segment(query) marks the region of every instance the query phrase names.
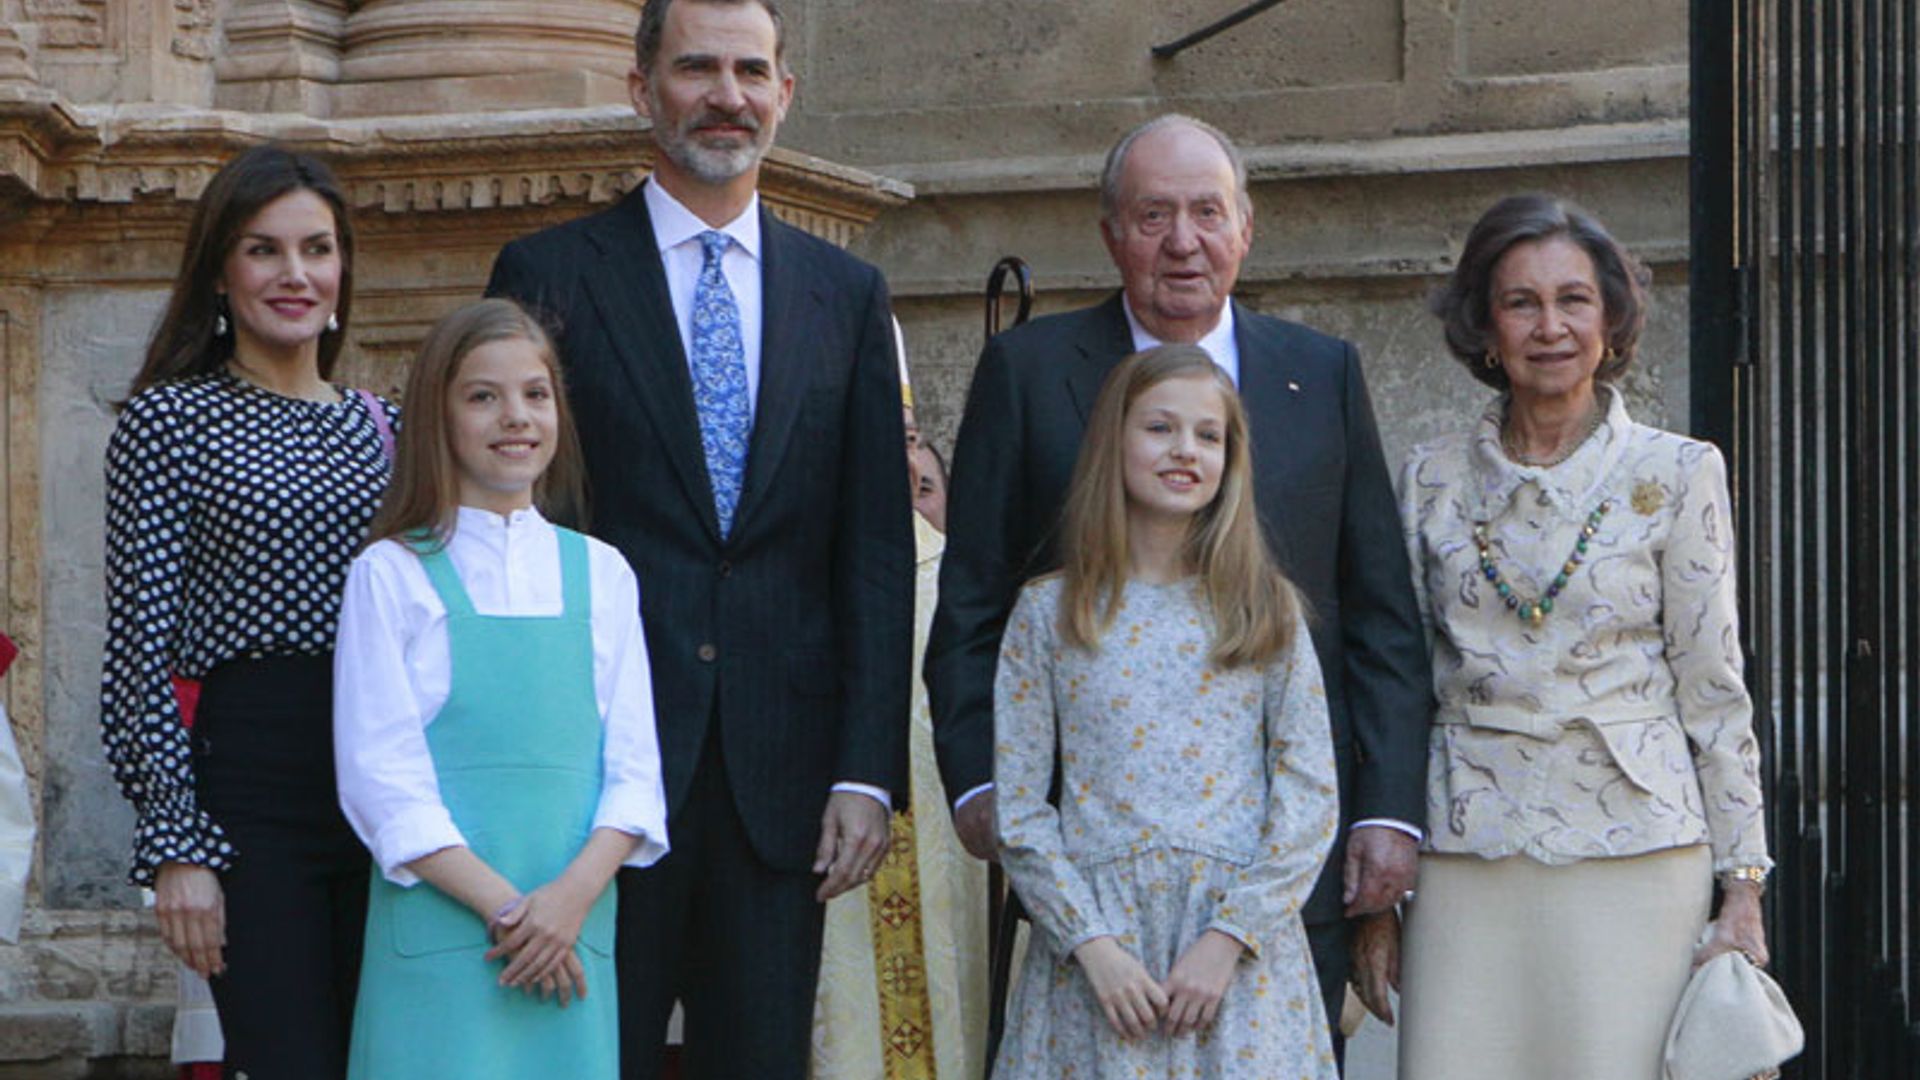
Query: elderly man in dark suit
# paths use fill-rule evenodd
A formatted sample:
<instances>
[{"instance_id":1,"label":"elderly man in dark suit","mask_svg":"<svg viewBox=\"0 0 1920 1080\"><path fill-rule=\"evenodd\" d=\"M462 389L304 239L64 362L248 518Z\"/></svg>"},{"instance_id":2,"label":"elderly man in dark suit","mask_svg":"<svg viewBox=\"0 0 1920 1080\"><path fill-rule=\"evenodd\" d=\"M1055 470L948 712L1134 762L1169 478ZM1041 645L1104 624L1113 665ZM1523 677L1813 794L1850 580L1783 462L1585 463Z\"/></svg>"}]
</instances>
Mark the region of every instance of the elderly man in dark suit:
<instances>
[{"instance_id":1,"label":"elderly man in dark suit","mask_svg":"<svg viewBox=\"0 0 1920 1080\"><path fill-rule=\"evenodd\" d=\"M660 150L650 179L611 210L513 242L498 257L488 292L523 300L554 322L592 489L592 532L623 550L639 577L669 808L670 854L653 868L620 872L617 950L624 1078L656 1078L667 1024L676 999L685 1006L685 1075L698 1080L800 1078L805 1070L825 899L868 880L886 848L891 798L904 797L915 567L899 388L886 288L877 270L773 218L756 196L757 170L793 95L778 11L769 0L649 0L640 25L630 91Z\"/></svg>"},{"instance_id":2,"label":"elderly man in dark suit","mask_svg":"<svg viewBox=\"0 0 1920 1080\"><path fill-rule=\"evenodd\" d=\"M1022 582L1058 565L1054 531L1089 411L1107 371L1132 352L1166 342L1198 343L1235 379L1250 415L1258 506L1270 543L1313 610L1312 634L1327 684L1346 829L1304 913L1330 1020L1337 1021L1348 968L1346 918L1388 909L1412 889L1421 824L1432 685L1394 498L1356 351L1349 343L1246 309L1229 298L1253 234L1244 164L1232 143L1215 128L1189 118L1166 115L1128 133L1110 152L1102 181L1103 236L1124 289L1098 306L1040 319L992 339L978 362L954 453L948 545L925 667L944 784L956 798L956 826L974 855L993 855L992 684L1001 631Z\"/></svg>"}]
</instances>

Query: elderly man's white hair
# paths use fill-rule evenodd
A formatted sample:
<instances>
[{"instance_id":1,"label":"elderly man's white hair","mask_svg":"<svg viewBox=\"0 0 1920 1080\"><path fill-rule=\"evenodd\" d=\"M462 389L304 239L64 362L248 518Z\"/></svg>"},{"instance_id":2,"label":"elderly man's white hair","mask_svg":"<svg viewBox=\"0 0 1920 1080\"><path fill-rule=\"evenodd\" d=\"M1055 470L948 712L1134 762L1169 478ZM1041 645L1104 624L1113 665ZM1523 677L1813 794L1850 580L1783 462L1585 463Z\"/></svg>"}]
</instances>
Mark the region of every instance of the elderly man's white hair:
<instances>
[{"instance_id":1,"label":"elderly man's white hair","mask_svg":"<svg viewBox=\"0 0 1920 1080\"><path fill-rule=\"evenodd\" d=\"M1238 148L1224 132L1203 120L1183 114L1171 113L1153 118L1128 131L1116 142L1106 157L1100 180L1100 204L1102 225L1110 230L1120 208L1120 183L1126 160L1135 142L1142 136L1167 127L1184 126L1197 130L1211 137L1221 148L1233 169L1236 198L1243 218L1250 218L1252 212L1245 161Z\"/></svg>"}]
</instances>

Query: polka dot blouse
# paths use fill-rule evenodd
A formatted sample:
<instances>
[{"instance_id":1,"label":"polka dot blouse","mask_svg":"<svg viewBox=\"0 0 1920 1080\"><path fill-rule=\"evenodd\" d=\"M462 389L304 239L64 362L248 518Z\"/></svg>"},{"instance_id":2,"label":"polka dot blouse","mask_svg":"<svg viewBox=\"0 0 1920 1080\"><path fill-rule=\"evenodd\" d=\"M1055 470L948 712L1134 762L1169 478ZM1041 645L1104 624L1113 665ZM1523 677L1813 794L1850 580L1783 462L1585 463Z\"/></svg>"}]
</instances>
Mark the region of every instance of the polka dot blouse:
<instances>
[{"instance_id":1,"label":"polka dot blouse","mask_svg":"<svg viewBox=\"0 0 1920 1080\"><path fill-rule=\"evenodd\" d=\"M223 372L156 385L127 402L109 442L106 466L106 541L107 631L102 687L103 742L116 779L138 813L130 882L150 886L160 863L176 861L225 870L236 853L220 827L196 806L190 748L170 682L174 675L195 680L233 658L325 654L332 649L347 567L364 540L390 471L378 429L358 393L337 402L312 402L276 395ZM382 401L392 423L398 410Z\"/></svg>"}]
</instances>

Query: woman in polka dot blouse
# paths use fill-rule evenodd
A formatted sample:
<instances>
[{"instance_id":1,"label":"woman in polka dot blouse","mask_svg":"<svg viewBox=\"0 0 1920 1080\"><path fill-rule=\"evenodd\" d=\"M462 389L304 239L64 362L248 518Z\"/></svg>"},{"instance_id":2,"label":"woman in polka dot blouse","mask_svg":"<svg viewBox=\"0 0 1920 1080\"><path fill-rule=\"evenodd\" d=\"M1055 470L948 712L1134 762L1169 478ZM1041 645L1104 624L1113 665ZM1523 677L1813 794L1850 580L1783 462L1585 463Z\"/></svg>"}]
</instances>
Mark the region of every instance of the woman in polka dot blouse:
<instances>
[{"instance_id":1,"label":"woman in polka dot blouse","mask_svg":"<svg viewBox=\"0 0 1920 1080\"><path fill-rule=\"evenodd\" d=\"M274 146L244 152L215 175L197 208L171 298L108 445L106 537L107 635L102 690L103 737L109 762L137 817L130 881L154 888L162 937L184 964L211 981L226 1040L229 1074L294 1079L342 1076L364 923L369 859L337 807L331 743L331 654L344 579L388 480L393 405L329 383L350 309L352 234L339 186L321 162Z\"/></svg>"}]
</instances>

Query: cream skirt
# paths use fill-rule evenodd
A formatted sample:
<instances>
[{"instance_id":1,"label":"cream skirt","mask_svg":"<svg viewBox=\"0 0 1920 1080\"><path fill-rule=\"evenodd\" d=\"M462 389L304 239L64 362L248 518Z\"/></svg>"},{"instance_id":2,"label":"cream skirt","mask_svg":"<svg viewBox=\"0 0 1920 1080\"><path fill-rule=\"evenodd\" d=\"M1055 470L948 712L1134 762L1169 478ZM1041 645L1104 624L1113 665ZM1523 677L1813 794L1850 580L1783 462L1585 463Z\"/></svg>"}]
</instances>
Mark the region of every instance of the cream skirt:
<instances>
[{"instance_id":1,"label":"cream skirt","mask_svg":"<svg viewBox=\"0 0 1920 1080\"><path fill-rule=\"evenodd\" d=\"M1668 1023L1690 973L1692 949L1707 919L1711 898L1711 855L1704 845L1549 867L1522 856L1491 861L1468 855L1421 855L1416 900L1410 907L1403 946L1399 1080L1658 1080Z\"/></svg>"}]
</instances>

